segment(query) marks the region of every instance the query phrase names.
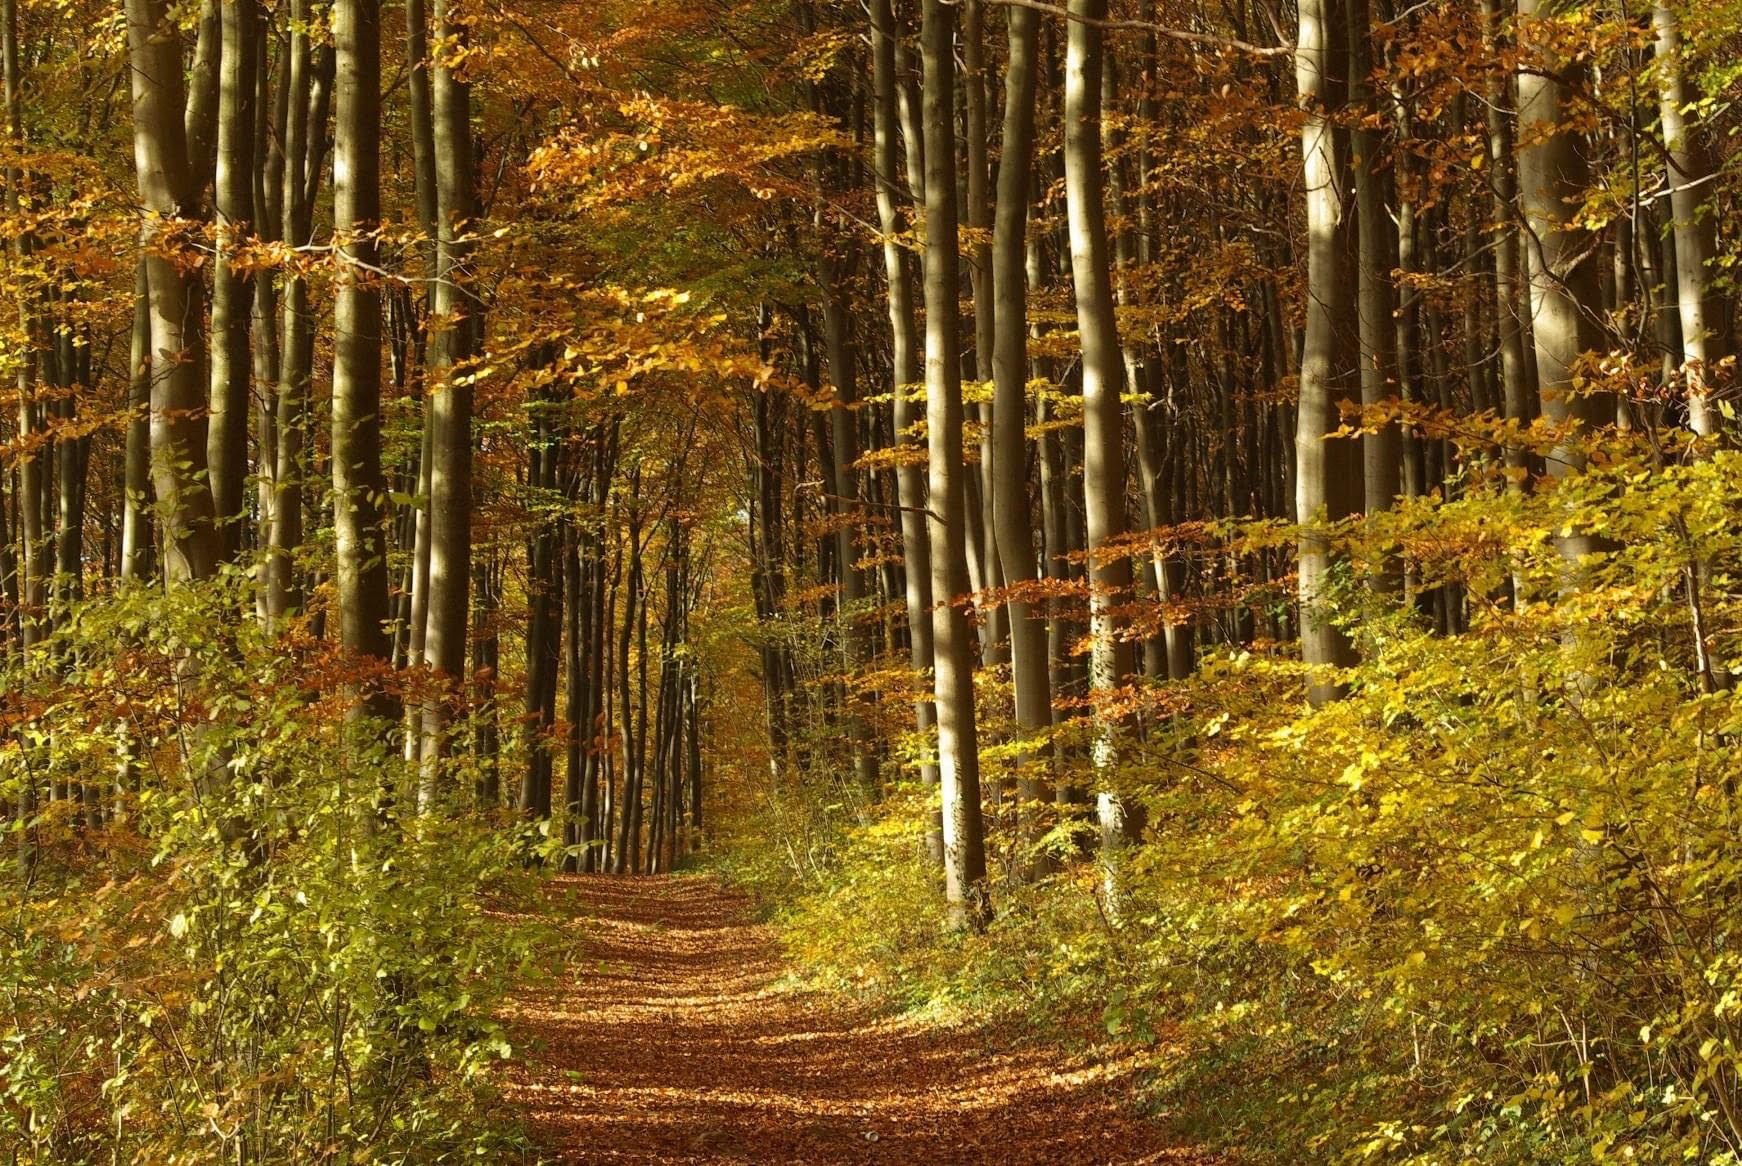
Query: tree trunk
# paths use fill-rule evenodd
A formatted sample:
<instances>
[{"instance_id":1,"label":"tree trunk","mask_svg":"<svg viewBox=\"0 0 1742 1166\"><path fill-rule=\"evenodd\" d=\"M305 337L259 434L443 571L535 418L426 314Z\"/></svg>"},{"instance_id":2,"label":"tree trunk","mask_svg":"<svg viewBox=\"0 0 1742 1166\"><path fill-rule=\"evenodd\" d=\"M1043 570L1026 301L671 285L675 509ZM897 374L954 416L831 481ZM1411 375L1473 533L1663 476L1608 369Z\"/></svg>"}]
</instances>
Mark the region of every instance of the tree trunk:
<instances>
[{"instance_id":1,"label":"tree trunk","mask_svg":"<svg viewBox=\"0 0 1742 1166\"><path fill-rule=\"evenodd\" d=\"M1337 47L1345 40L1331 24L1336 0L1303 0L1300 9L1300 35L1295 55L1298 96L1303 113L1302 149L1308 240L1308 283L1305 337L1301 362L1296 448L1296 516L1302 526L1297 553L1301 644L1304 662L1314 670L1348 666L1354 662L1353 645L1335 623L1326 592L1333 554L1322 524L1342 518L1359 507L1363 491L1361 469L1351 442L1328 438L1339 424L1337 403L1347 395L1342 371L1348 338L1341 334L1349 309L1349 288L1341 276L1349 226L1342 214L1343 161L1339 158L1333 123L1341 103L1335 66ZM1319 670L1309 683L1309 698L1316 706L1341 696L1342 686Z\"/></svg>"},{"instance_id":2,"label":"tree trunk","mask_svg":"<svg viewBox=\"0 0 1742 1166\"><path fill-rule=\"evenodd\" d=\"M183 120L182 67L178 37L166 23L166 10L161 0L128 0L126 7L133 100L135 153L141 202L151 214L143 231L151 306L151 467L158 507L164 522L162 556L166 579L173 584L210 578L221 560L212 497L207 485L207 435L205 381L200 361L203 290L197 268L184 267L155 245L165 225L192 214L193 187Z\"/></svg>"},{"instance_id":3,"label":"tree trunk","mask_svg":"<svg viewBox=\"0 0 1742 1166\"><path fill-rule=\"evenodd\" d=\"M1714 373L1729 354L1729 337L1723 316L1723 301L1713 293L1710 268L1714 255L1714 215L1701 213L1701 187L1712 175L1711 164L1697 130L1684 111L1690 103L1684 73L1678 17L1666 1L1653 6L1653 24L1656 36L1655 66L1660 89L1660 117L1668 156L1676 275L1675 298L1680 322L1682 367L1688 394L1688 424L1697 435L1712 436L1720 424L1710 396Z\"/></svg>"},{"instance_id":4,"label":"tree trunk","mask_svg":"<svg viewBox=\"0 0 1742 1166\"><path fill-rule=\"evenodd\" d=\"M1124 424L1121 400L1122 358L1115 319L1110 257L1103 199L1101 117L1105 0L1071 0L1064 92L1067 215L1075 304L1082 350L1084 516L1090 590L1090 686L1093 697L1110 696L1132 674L1131 646L1121 638L1115 611L1131 589L1131 567L1128 555L1103 553L1125 530ZM1117 790L1106 788L1118 761L1115 718L1097 714L1093 762L1101 784L1097 800L1104 842L1115 846L1138 829L1138 816L1124 805Z\"/></svg>"},{"instance_id":5,"label":"tree trunk","mask_svg":"<svg viewBox=\"0 0 1742 1166\"><path fill-rule=\"evenodd\" d=\"M360 661L391 663L391 646L388 634L388 573L380 501L385 496L380 427L381 294L372 272L380 266L378 245L373 235L379 224L380 49L379 0L337 0L333 15L336 52L336 102L334 219L342 257L336 292L331 444L337 587L342 645ZM369 686L368 714L391 720L391 702L380 686Z\"/></svg>"},{"instance_id":6,"label":"tree trunk","mask_svg":"<svg viewBox=\"0 0 1742 1166\"><path fill-rule=\"evenodd\" d=\"M919 418L911 388L921 377L913 298L914 256L897 241L908 222L897 190L898 79L896 75L897 29L889 0L871 0L874 101L874 171L890 321L894 444L900 456L895 474L904 571L904 595L909 635L909 663L917 683L923 683L933 664L930 549L927 531L925 471L917 464L913 428ZM923 736L935 730L936 707L922 689L914 707L916 730ZM935 862L942 862L941 822L929 831L928 848ZM940 777L935 763L921 764L921 784L936 785Z\"/></svg>"},{"instance_id":7,"label":"tree trunk","mask_svg":"<svg viewBox=\"0 0 1742 1166\"><path fill-rule=\"evenodd\" d=\"M953 925L977 924L987 913L984 891L985 866L973 687L967 621L961 603L968 591L962 405L957 329L960 283L955 176L953 8L942 0L924 0L922 21L923 121L925 160L925 277L929 511L935 657L934 676L943 813L943 842L948 912Z\"/></svg>"},{"instance_id":8,"label":"tree trunk","mask_svg":"<svg viewBox=\"0 0 1742 1166\"><path fill-rule=\"evenodd\" d=\"M468 582L471 556L472 420L473 395L470 378L455 372L472 353L470 340L476 315L467 286L468 238L473 207L469 86L445 64L436 68L434 82L438 262L432 302L433 329L426 407L429 412L429 594L423 649L425 662L454 693L463 678L466 646ZM438 781L437 767L446 750L446 697L439 697L424 710L421 789L430 790ZM453 21L450 0L434 0L437 40L462 42L460 27Z\"/></svg>"},{"instance_id":9,"label":"tree trunk","mask_svg":"<svg viewBox=\"0 0 1742 1166\"><path fill-rule=\"evenodd\" d=\"M997 550L1006 586L1014 589L1007 605L1016 724L1025 734L1040 740L1051 726L1051 702L1045 621L1021 591L1039 581L1029 500L1026 430L1027 338L1026 238L1032 181L1037 73L1038 13L1023 7L1008 8L1008 57L1002 142L990 262L995 306L992 369L994 385L990 479ZM1019 763L1018 796L1024 802L1051 801L1052 789L1045 769L1051 746L1043 741Z\"/></svg>"},{"instance_id":10,"label":"tree trunk","mask_svg":"<svg viewBox=\"0 0 1742 1166\"><path fill-rule=\"evenodd\" d=\"M210 375L210 415L207 457L213 502L224 559L238 561L242 550L248 459L248 420L252 383L250 347L253 278L234 265L234 256L253 229L256 162L253 136L257 90L255 70L258 12L253 0L234 0L220 4L221 50L218 93L215 205L217 214L217 244L213 278Z\"/></svg>"},{"instance_id":11,"label":"tree trunk","mask_svg":"<svg viewBox=\"0 0 1742 1166\"><path fill-rule=\"evenodd\" d=\"M1581 472L1586 460L1580 441L1587 430L1614 418L1614 404L1610 394L1577 394L1574 384L1575 367L1582 354L1598 346L1594 314L1597 297L1596 249L1589 246L1589 232L1575 221L1576 201L1588 186L1587 151L1579 133L1565 125L1565 82L1555 70L1575 67L1570 61L1537 60L1538 68L1520 71L1517 80L1521 149L1519 157L1520 199L1529 228L1530 292L1538 385L1543 416L1563 434L1547 460L1550 477L1560 478ZM1596 549L1599 539L1590 532L1565 528L1556 541L1570 570L1582 556ZM1536 15L1545 7L1536 0L1518 0L1521 48L1544 52L1534 41Z\"/></svg>"}]
</instances>

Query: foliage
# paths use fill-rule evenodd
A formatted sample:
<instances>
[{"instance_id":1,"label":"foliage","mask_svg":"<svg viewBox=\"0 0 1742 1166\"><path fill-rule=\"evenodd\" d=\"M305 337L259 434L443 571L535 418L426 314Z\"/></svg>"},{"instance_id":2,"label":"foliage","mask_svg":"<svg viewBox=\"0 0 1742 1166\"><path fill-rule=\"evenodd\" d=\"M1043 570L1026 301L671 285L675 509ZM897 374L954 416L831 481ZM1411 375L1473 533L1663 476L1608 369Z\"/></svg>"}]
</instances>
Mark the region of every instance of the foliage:
<instances>
[{"instance_id":1,"label":"foliage","mask_svg":"<svg viewBox=\"0 0 1742 1166\"><path fill-rule=\"evenodd\" d=\"M836 980L906 1001L1019 1011L1053 1030L1098 1018L1105 1041L1163 1047L1155 1061L1158 1103L1187 1116L1193 1136L1272 1160L1381 1161L1735 1161L1742 1142L1738 1106L1737 804L1742 702L1727 686L1703 684L1693 661L1696 625L1720 666L1736 658L1742 457L1730 451L1668 464L1643 440L1600 448L1588 474L1530 495L1474 480L1455 498L1418 499L1383 518L1340 528L1339 614L1359 633L1363 662L1348 673L1349 699L1307 710L1299 660L1266 644L1206 656L1195 678L1157 690L1147 731L1130 735L1114 785L1146 805L1149 833L1106 880L1081 863L1033 887L1013 881L997 890L999 916L983 935L953 935L913 907L934 880L920 854L927 799L891 798L867 826L842 825L827 868L743 867L796 905L782 915L791 947ZM1435 587L1464 588L1472 616L1464 634L1439 635L1420 611ZM1411 583L1407 595L1376 594L1367 583L1399 552ZM1603 537L1599 553L1569 565L1556 538L1581 527ZM1088 764L1061 739L1061 777L1089 781ZM1007 825L995 845L1022 845Z\"/></svg>"},{"instance_id":2,"label":"foliage","mask_svg":"<svg viewBox=\"0 0 1742 1166\"><path fill-rule=\"evenodd\" d=\"M4 677L6 737L0 749L5 799L17 806L32 790L57 793L11 829L0 897L5 922L2 1140L31 1161L496 1161L513 1146L500 1122L481 1119L488 1100L479 1071L511 1051L493 1010L503 993L534 970L539 933L509 913L526 888L521 848L511 834L481 820L432 816L401 825L387 796L411 778L333 684L346 671L305 638L275 645L250 622L222 619L240 598L234 588L128 589L80 609L44 648L8 665ZM118 774L123 793L97 801Z\"/></svg>"}]
</instances>

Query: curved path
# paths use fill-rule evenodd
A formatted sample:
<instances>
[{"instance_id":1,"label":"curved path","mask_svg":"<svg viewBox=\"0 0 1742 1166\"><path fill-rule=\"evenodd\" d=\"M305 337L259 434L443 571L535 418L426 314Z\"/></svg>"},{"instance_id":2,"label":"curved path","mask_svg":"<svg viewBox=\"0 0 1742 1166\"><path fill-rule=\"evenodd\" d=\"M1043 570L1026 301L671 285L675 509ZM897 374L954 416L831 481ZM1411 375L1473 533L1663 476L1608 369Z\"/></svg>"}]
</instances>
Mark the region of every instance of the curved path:
<instances>
[{"instance_id":1,"label":"curved path","mask_svg":"<svg viewBox=\"0 0 1742 1166\"><path fill-rule=\"evenodd\" d=\"M896 1018L781 982L785 969L771 931L750 921L746 902L709 877L568 877L556 880L552 892L576 935L577 953L566 975L523 996L512 1018L525 1057L503 1082L510 1101L527 1113L533 1137L558 1162L591 1164L752 1163L1074 1164L1107 1163L1203 1163L1201 1158L1171 1146L1159 1126L1128 1113L1130 1069L1070 1062L1044 1050L989 1047L984 1033Z\"/></svg>"}]
</instances>

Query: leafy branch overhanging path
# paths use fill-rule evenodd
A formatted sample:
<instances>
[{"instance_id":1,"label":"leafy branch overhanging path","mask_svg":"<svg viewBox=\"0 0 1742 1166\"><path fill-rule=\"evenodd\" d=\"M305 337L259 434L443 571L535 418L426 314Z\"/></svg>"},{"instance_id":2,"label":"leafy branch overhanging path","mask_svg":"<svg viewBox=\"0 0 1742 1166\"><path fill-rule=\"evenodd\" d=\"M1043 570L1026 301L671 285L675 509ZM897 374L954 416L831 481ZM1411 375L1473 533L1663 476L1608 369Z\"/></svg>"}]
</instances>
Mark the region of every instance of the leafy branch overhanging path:
<instances>
[{"instance_id":1,"label":"leafy branch overhanging path","mask_svg":"<svg viewBox=\"0 0 1742 1166\"><path fill-rule=\"evenodd\" d=\"M1207 1166L1205 1157L1170 1145L1161 1126L1129 1112L1130 1066L1075 1063L1043 1050L987 1048L983 1033L888 1017L783 983L784 967L771 931L750 921L746 903L711 878L572 876L554 881L552 907L576 929L579 953L563 975L522 998L513 1018L519 1045L529 1050L504 1082L508 1099L526 1111L534 1139L560 1162L581 1164L766 1163L1040 1164L1141 1163Z\"/></svg>"}]
</instances>

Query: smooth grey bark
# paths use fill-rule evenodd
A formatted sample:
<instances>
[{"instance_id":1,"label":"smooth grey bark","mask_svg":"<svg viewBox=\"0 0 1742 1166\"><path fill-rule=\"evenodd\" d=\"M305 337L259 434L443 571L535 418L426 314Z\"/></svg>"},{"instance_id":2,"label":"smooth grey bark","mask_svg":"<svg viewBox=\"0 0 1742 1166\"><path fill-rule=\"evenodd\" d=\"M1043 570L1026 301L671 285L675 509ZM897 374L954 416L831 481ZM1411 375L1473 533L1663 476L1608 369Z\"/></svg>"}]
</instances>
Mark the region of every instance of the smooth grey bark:
<instances>
[{"instance_id":1,"label":"smooth grey bark","mask_svg":"<svg viewBox=\"0 0 1742 1166\"><path fill-rule=\"evenodd\" d=\"M457 697L464 675L471 565L472 385L462 366L472 356L477 314L469 288L470 231L474 208L470 89L447 63L437 63L433 81L437 251L436 279L431 300L435 331L431 344L427 390L429 490L429 590L422 657ZM429 790L438 778L435 767L444 754L447 702L437 701L425 706L422 752L426 762L419 789ZM463 28L454 21L450 0L434 0L436 38L463 44Z\"/></svg>"},{"instance_id":2,"label":"smooth grey bark","mask_svg":"<svg viewBox=\"0 0 1742 1166\"><path fill-rule=\"evenodd\" d=\"M1038 737L1051 727L1052 703L1047 650L1047 625L1023 590L1033 588L1040 578L1034 545L1034 525L1029 503L1026 435L1028 363L1026 239L1032 188L1037 89L1038 14L1029 8L1009 7L1004 117L989 272L995 302L992 359L994 389L990 473L994 532L1005 585L1013 590L1007 600L1015 721L1023 733ZM1043 770L1051 745L1043 742L1019 764L1018 797L1025 802L1052 800L1052 784Z\"/></svg>"},{"instance_id":3,"label":"smooth grey bark","mask_svg":"<svg viewBox=\"0 0 1742 1166\"><path fill-rule=\"evenodd\" d=\"M307 280L294 266L284 274L281 302L280 374L274 390L277 443L272 479L272 505L268 517L265 608L269 627L303 604L293 559L303 540L303 492L305 485L304 433L314 341ZM316 67L309 34L310 0L291 0L288 48L284 68L287 78L281 205L283 240L298 249L312 242L312 181L307 172L316 150L313 140L324 136L324 109L316 88Z\"/></svg>"},{"instance_id":4,"label":"smooth grey bark","mask_svg":"<svg viewBox=\"0 0 1742 1166\"><path fill-rule=\"evenodd\" d=\"M974 316L974 376L983 385L994 382L995 312L991 250L993 218L982 0L962 0L960 47L964 67L962 74L966 220L973 233L969 251L970 286ZM980 457L970 489L970 506L979 503L976 511L970 514L972 571L982 589L995 590L1006 584L997 548L992 475L993 401L969 406L968 416L980 425ZM1002 663L1008 652L1007 612L1001 603L980 603L982 662L988 666Z\"/></svg>"},{"instance_id":5,"label":"smooth grey bark","mask_svg":"<svg viewBox=\"0 0 1742 1166\"><path fill-rule=\"evenodd\" d=\"M336 289L331 448L336 574L341 642L358 659L390 663L387 560L381 510L386 484L382 473L380 424L381 296L374 272L380 267L375 231L379 227L380 63L379 0L338 0L332 13L336 53L334 183L334 226L341 260ZM378 686L370 685L365 707L370 715L390 720L392 703Z\"/></svg>"},{"instance_id":6,"label":"smooth grey bark","mask_svg":"<svg viewBox=\"0 0 1742 1166\"><path fill-rule=\"evenodd\" d=\"M1084 518L1090 588L1090 686L1092 697L1106 697L1126 682L1133 670L1131 645L1121 637L1116 609L1127 597L1132 585L1131 560L1125 553L1107 553L1108 545L1125 532L1124 424L1122 403L1123 361L1116 323L1103 189L1101 108L1106 0L1070 0L1064 91L1065 142L1064 155L1069 243L1077 320L1082 352ZM1097 811L1105 844L1115 847L1138 828L1139 820L1114 789L1106 787L1118 762L1117 723L1113 717L1097 715L1092 764L1103 787L1097 791Z\"/></svg>"},{"instance_id":7,"label":"smooth grey bark","mask_svg":"<svg viewBox=\"0 0 1742 1166\"><path fill-rule=\"evenodd\" d=\"M1334 621L1326 593L1333 558L1330 541L1321 524L1352 514L1362 498L1361 474L1351 443L1326 437L1338 426L1337 402L1344 394L1339 359L1347 344L1338 334L1349 310L1349 289L1340 276L1348 226L1341 213L1342 164L1335 139L1332 59L1340 38L1329 24L1333 0L1302 0L1295 61L1298 99L1303 112L1302 151L1308 241L1308 286L1305 334L1300 367L1296 447L1296 515L1302 525L1297 552L1301 647L1304 662L1314 670L1353 664L1353 645ZM1317 672L1309 683L1308 698L1317 706L1341 695L1341 686Z\"/></svg>"},{"instance_id":8,"label":"smooth grey bark","mask_svg":"<svg viewBox=\"0 0 1742 1166\"><path fill-rule=\"evenodd\" d=\"M1528 425L1536 413L1532 381L1526 361L1523 310L1524 289L1519 270L1519 235L1515 224L1517 188L1511 85L1505 77L1498 77L1490 84L1486 104L1489 179L1496 237L1493 249L1494 287L1500 360L1501 404L1504 417L1521 428ZM1516 488L1521 488L1532 463L1528 452L1521 444L1507 443L1502 454ZM1481 0L1480 13L1486 51L1498 51L1498 0Z\"/></svg>"},{"instance_id":9,"label":"smooth grey bark","mask_svg":"<svg viewBox=\"0 0 1742 1166\"><path fill-rule=\"evenodd\" d=\"M126 8L133 107L135 161L140 196L148 216L142 229L149 283L152 382L150 436L153 485L164 526L161 550L164 573L171 585L213 576L221 557L212 498L206 479L205 377L199 356L202 347L203 289L197 269L185 269L155 246L165 225L192 214L194 193L183 121L183 81L179 39L166 20L166 6L159 0L128 0Z\"/></svg>"},{"instance_id":10,"label":"smooth grey bark","mask_svg":"<svg viewBox=\"0 0 1742 1166\"><path fill-rule=\"evenodd\" d=\"M953 7L942 0L924 0L922 12L923 124L925 159L925 383L927 391L929 519L933 600L934 677L943 814L943 841L947 907L952 925L970 925L986 917L983 881L986 876L974 697L967 620L961 604L968 590L965 469L962 463L963 415L957 330L960 297L959 238L955 178Z\"/></svg>"},{"instance_id":11,"label":"smooth grey bark","mask_svg":"<svg viewBox=\"0 0 1742 1166\"><path fill-rule=\"evenodd\" d=\"M220 4L221 51L218 72L215 199L217 238L211 313L210 406L207 458L214 509L224 558L235 562L242 550L248 453L248 421L252 376L250 344L253 278L233 265L234 256L254 224L255 124L257 89L255 73L258 12L252 0L233 0Z\"/></svg>"},{"instance_id":12,"label":"smooth grey bark","mask_svg":"<svg viewBox=\"0 0 1742 1166\"><path fill-rule=\"evenodd\" d=\"M218 128L217 119L221 85L220 74L223 49L222 9L231 6L224 0L202 0L196 30L194 54L188 74L185 102L181 109L191 186L188 193L190 212L213 183ZM179 36L174 39L179 47Z\"/></svg>"},{"instance_id":13,"label":"smooth grey bark","mask_svg":"<svg viewBox=\"0 0 1742 1166\"><path fill-rule=\"evenodd\" d=\"M1578 67L1552 58L1546 47L1536 41L1535 17L1551 5L1535 0L1518 0L1521 47L1537 56L1536 68L1520 70L1517 79L1519 111L1519 198L1528 226L1532 331L1542 413L1563 435L1548 457L1548 474L1557 480L1583 471L1586 459L1580 442L1590 429L1614 418L1614 404L1610 394L1578 392L1574 384L1575 368L1582 355L1599 344L1594 309L1598 301L1596 248L1590 247L1588 233L1574 218L1576 201L1587 189L1589 175L1582 136L1565 124L1566 83L1559 71ZM1569 569L1600 544L1597 536L1568 527L1556 540Z\"/></svg>"},{"instance_id":14,"label":"smooth grey bark","mask_svg":"<svg viewBox=\"0 0 1742 1166\"><path fill-rule=\"evenodd\" d=\"M920 417L911 388L922 379L914 301L914 256L897 239L909 222L897 187L899 110L896 45L898 35L890 0L870 0L873 61L873 160L891 336L892 423L898 460L895 476L904 571L904 595L909 636L909 661L915 677L923 681L933 666L930 547L926 524L926 475L915 456L918 452L912 430ZM933 701L922 691L914 706L917 732L928 735L937 724ZM940 778L935 763L921 765L921 782L935 785ZM934 832L932 854L942 862L941 828Z\"/></svg>"},{"instance_id":15,"label":"smooth grey bark","mask_svg":"<svg viewBox=\"0 0 1742 1166\"><path fill-rule=\"evenodd\" d=\"M1668 162L1676 279L1674 292L1681 333L1681 368L1687 384L1689 427L1702 437L1716 433L1719 422L1709 394L1714 371L1730 353L1722 300L1713 293L1710 268L1715 252L1713 214L1701 212L1701 186L1714 172L1696 126L1690 124L1679 21L1674 9L1665 1L1653 6L1652 19L1655 36L1655 69L1660 91L1660 117Z\"/></svg>"},{"instance_id":16,"label":"smooth grey bark","mask_svg":"<svg viewBox=\"0 0 1742 1166\"><path fill-rule=\"evenodd\" d=\"M1360 118L1349 132L1355 190L1358 249L1357 303L1361 401L1369 410L1380 406L1393 396L1396 379L1395 322L1396 294L1391 275L1396 260L1393 224L1384 205L1379 166L1380 135L1367 125L1375 96L1368 76L1373 68L1368 0L1342 0L1347 10L1350 104ZM1397 421L1380 424L1361 438L1366 513L1370 515L1392 508L1401 489L1401 433ZM1374 582L1381 590L1394 591L1402 587L1402 572L1389 568L1374 573Z\"/></svg>"}]
</instances>

